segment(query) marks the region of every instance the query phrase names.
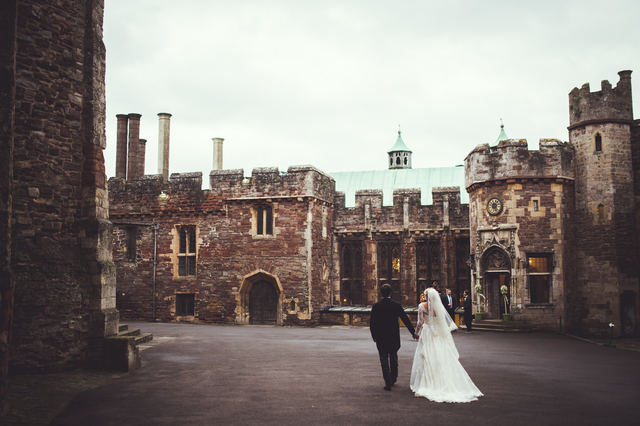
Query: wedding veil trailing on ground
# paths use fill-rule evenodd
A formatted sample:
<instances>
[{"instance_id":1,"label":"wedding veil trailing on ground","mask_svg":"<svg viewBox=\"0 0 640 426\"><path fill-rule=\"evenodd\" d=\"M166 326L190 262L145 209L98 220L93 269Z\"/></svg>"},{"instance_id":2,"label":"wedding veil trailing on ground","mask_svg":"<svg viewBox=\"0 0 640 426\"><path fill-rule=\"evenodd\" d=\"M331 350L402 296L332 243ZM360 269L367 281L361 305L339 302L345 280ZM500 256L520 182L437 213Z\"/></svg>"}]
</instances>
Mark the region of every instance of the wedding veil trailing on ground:
<instances>
[{"instance_id":1,"label":"wedding veil trailing on ground","mask_svg":"<svg viewBox=\"0 0 640 426\"><path fill-rule=\"evenodd\" d=\"M424 397L437 402L468 402L476 400L482 394L472 381L458 360L459 354L455 345L451 332L457 328L441 301L438 293L433 289L428 289L426 293L428 305L419 304L417 331L420 335L414 358L411 376L411 387L416 396Z\"/></svg>"}]
</instances>

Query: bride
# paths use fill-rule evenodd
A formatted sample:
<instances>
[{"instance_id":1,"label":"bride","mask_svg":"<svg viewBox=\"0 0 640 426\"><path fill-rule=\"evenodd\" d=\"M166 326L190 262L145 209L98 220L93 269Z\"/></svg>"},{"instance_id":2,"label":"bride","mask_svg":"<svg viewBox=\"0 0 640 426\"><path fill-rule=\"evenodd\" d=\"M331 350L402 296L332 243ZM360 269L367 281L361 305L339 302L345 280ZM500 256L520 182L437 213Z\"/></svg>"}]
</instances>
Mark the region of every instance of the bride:
<instances>
[{"instance_id":1,"label":"bride","mask_svg":"<svg viewBox=\"0 0 640 426\"><path fill-rule=\"evenodd\" d=\"M458 328L446 311L436 290L430 287L425 292L425 302L420 304L418 308L418 320L416 333L420 335L414 357L411 376L410 386L416 397L424 397L436 402L471 402L483 395L474 384L458 360L459 355L450 332Z\"/></svg>"}]
</instances>

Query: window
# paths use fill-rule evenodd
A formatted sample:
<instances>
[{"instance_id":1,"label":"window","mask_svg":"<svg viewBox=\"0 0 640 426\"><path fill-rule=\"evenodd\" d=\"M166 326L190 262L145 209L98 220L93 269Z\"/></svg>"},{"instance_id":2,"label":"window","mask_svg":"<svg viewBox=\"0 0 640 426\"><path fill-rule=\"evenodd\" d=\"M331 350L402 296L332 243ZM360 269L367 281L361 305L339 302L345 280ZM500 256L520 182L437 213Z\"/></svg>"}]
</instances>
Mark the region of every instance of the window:
<instances>
[{"instance_id":1,"label":"window","mask_svg":"<svg viewBox=\"0 0 640 426\"><path fill-rule=\"evenodd\" d=\"M537 200L533 200L533 210L534 212L538 212L539 210L539 201Z\"/></svg>"},{"instance_id":2,"label":"window","mask_svg":"<svg viewBox=\"0 0 640 426\"><path fill-rule=\"evenodd\" d=\"M456 242L456 294L453 295L458 298L458 303L462 304L462 297L464 290L471 290L470 279L470 268L468 263L470 255L470 242L468 238L464 239L458 239Z\"/></svg>"},{"instance_id":3,"label":"window","mask_svg":"<svg viewBox=\"0 0 640 426\"><path fill-rule=\"evenodd\" d=\"M386 242L382 243L378 243L378 260L377 264L379 281L378 286L380 288L385 284L390 284L392 288L392 293L391 298L397 301L401 301L401 289L400 284L401 271L400 267L401 263L400 250L400 244L393 242Z\"/></svg>"},{"instance_id":4,"label":"window","mask_svg":"<svg viewBox=\"0 0 640 426\"><path fill-rule=\"evenodd\" d=\"M273 235L273 213L272 206L258 206L256 209L256 235Z\"/></svg>"},{"instance_id":5,"label":"window","mask_svg":"<svg viewBox=\"0 0 640 426\"><path fill-rule=\"evenodd\" d=\"M136 242L137 236L137 226L129 226L125 229L127 229L127 260L131 262L135 262L137 255L137 246Z\"/></svg>"},{"instance_id":6,"label":"window","mask_svg":"<svg viewBox=\"0 0 640 426\"><path fill-rule=\"evenodd\" d=\"M604 221L604 206L603 204L599 204L597 207L598 215L598 220L602 221L603 219Z\"/></svg>"},{"instance_id":7,"label":"window","mask_svg":"<svg viewBox=\"0 0 640 426\"><path fill-rule=\"evenodd\" d=\"M179 237L178 270L178 276L196 276L196 230L194 226L183 226L178 229Z\"/></svg>"},{"instance_id":8,"label":"window","mask_svg":"<svg viewBox=\"0 0 640 426\"><path fill-rule=\"evenodd\" d=\"M550 299L550 293L551 263L552 255L548 254L533 254L528 256L529 287L530 291L530 303L549 303Z\"/></svg>"},{"instance_id":9,"label":"window","mask_svg":"<svg viewBox=\"0 0 640 426\"><path fill-rule=\"evenodd\" d=\"M176 294L176 316L194 316L195 294Z\"/></svg>"},{"instance_id":10,"label":"window","mask_svg":"<svg viewBox=\"0 0 640 426\"><path fill-rule=\"evenodd\" d=\"M434 281L439 282L441 278L440 273L440 240L432 240L430 241L421 241L416 244L416 273L417 277L416 290L418 301L419 303L419 298L426 288L431 286Z\"/></svg>"},{"instance_id":11,"label":"window","mask_svg":"<svg viewBox=\"0 0 640 426\"><path fill-rule=\"evenodd\" d=\"M597 152L601 152L602 150L602 138L600 134L598 132L595 136L595 151Z\"/></svg>"},{"instance_id":12,"label":"window","mask_svg":"<svg viewBox=\"0 0 640 426\"><path fill-rule=\"evenodd\" d=\"M363 263L362 242L358 241L356 242L342 242L340 252L340 302L342 306L359 305L364 304L362 292L363 284Z\"/></svg>"}]
</instances>

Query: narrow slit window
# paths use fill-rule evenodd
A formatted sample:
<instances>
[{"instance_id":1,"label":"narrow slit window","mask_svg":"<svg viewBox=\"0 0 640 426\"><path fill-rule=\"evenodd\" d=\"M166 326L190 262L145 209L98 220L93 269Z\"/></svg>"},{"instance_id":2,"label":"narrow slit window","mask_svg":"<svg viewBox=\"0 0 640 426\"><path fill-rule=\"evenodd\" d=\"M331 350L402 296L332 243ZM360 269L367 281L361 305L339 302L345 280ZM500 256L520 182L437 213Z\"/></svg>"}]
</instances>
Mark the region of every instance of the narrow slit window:
<instances>
[{"instance_id":1,"label":"narrow slit window","mask_svg":"<svg viewBox=\"0 0 640 426\"><path fill-rule=\"evenodd\" d=\"M601 152L602 150L602 137L598 132L595 136L595 151L597 152Z\"/></svg>"},{"instance_id":2,"label":"narrow slit window","mask_svg":"<svg viewBox=\"0 0 640 426\"><path fill-rule=\"evenodd\" d=\"M534 212L538 212L539 210L539 201L537 200L533 200L533 210Z\"/></svg>"},{"instance_id":3,"label":"narrow slit window","mask_svg":"<svg viewBox=\"0 0 640 426\"><path fill-rule=\"evenodd\" d=\"M273 213L272 206L260 206L256 208L256 235L273 235Z\"/></svg>"}]
</instances>

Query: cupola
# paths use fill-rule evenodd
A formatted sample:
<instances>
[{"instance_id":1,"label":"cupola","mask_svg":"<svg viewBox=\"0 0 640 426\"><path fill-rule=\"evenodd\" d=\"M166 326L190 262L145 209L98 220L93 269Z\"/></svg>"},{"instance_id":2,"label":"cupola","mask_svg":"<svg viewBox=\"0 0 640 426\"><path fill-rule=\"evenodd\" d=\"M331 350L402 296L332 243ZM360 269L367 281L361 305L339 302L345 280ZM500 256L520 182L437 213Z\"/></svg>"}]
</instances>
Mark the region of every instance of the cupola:
<instances>
[{"instance_id":1,"label":"cupola","mask_svg":"<svg viewBox=\"0 0 640 426\"><path fill-rule=\"evenodd\" d=\"M408 149L402 139L401 135L401 131L399 129L398 133L398 137L393 147L388 152L389 160L388 158L389 169L412 169L412 151Z\"/></svg>"}]
</instances>

